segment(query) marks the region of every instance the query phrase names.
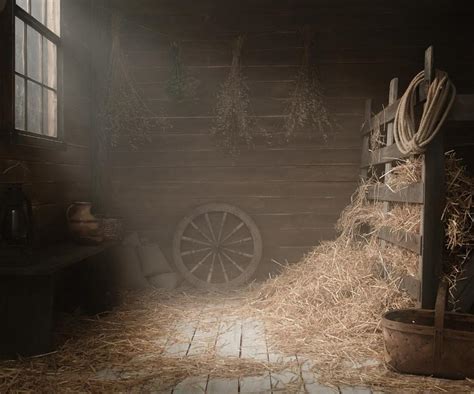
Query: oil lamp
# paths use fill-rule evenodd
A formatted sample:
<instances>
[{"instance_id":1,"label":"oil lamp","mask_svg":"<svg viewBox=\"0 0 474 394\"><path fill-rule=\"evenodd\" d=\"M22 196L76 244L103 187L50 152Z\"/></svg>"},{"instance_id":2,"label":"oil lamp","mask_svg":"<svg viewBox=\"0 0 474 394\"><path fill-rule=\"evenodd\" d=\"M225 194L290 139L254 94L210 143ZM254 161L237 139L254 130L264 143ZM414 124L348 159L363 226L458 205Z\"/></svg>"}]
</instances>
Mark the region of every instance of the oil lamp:
<instances>
[{"instance_id":1,"label":"oil lamp","mask_svg":"<svg viewBox=\"0 0 474 394\"><path fill-rule=\"evenodd\" d=\"M14 183L8 185L0 201L0 243L6 246L30 246L32 239L32 211L31 202L25 194L20 183Z\"/></svg>"}]
</instances>

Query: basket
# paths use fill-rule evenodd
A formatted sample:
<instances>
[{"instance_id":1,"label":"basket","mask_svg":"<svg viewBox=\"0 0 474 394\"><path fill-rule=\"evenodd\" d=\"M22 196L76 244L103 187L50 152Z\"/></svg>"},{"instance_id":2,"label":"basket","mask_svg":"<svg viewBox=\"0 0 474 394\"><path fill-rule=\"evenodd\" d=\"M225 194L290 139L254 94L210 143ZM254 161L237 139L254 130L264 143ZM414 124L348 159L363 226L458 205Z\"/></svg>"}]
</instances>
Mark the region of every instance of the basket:
<instances>
[{"instance_id":1,"label":"basket","mask_svg":"<svg viewBox=\"0 0 474 394\"><path fill-rule=\"evenodd\" d=\"M123 237L123 220L120 218L100 218L100 225L101 231L105 240L110 240L108 241L117 240L121 240Z\"/></svg>"},{"instance_id":2,"label":"basket","mask_svg":"<svg viewBox=\"0 0 474 394\"><path fill-rule=\"evenodd\" d=\"M445 312L447 285L447 281L442 281L437 294L435 310L417 309L394 310L387 313L383 316L382 323L383 334L385 343L385 355L387 364L399 372L440 377L441 378L455 379L474 378L474 315Z\"/></svg>"}]
</instances>

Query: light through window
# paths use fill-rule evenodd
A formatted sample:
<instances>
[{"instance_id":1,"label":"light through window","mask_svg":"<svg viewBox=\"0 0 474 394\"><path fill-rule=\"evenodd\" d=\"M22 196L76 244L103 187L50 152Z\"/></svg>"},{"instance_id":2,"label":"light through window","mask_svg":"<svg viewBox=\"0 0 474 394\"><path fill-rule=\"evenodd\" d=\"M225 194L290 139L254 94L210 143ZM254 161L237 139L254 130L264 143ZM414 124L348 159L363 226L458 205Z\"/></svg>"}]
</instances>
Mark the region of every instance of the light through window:
<instances>
[{"instance_id":1,"label":"light through window","mask_svg":"<svg viewBox=\"0 0 474 394\"><path fill-rule=\"evenodd\" d=\"M58 137L58 48L60 41L60 0L16 0L15 25L15 126L16 130L52 137Z\"/></svg>"}]
</instances>

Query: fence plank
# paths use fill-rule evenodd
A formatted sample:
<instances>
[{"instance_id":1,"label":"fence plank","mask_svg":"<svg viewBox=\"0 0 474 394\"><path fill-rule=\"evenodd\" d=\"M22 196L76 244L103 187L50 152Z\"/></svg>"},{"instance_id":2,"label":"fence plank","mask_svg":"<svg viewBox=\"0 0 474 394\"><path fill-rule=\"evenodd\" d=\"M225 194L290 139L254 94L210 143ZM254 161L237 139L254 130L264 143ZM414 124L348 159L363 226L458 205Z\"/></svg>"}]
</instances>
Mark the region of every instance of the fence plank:
<instances>
[{"instance_id":1,"label":"fence plank","mask_svg":"<svg viewBox=\"0 0 474 394\"><path fill-rule=\"evenodd\" d=\"M362 144L361 163L365 163L370 160L369 153L369 136L370 135L366 134L362 136ZM364 125L370 124L370 120L372 115L372 99L367 99L365 103L365 121ZM361 172L360 174L363 179L367 178L368 173L368 169L365 167L361 167Z\"/></svg>"},{"instance_id":2,"label":"fence plank","mask_svg":"<svg viewBox=\"0 0 474 394\"><path fill-rule=\"evenodd\" d=\"M377 235L379 239L381 239L413 252L421 255L422 236L418 234L407 232L403 230L395 230L388 227L384 227L379 230Z\"/></svg>"},{"instance_id":3,"label":"fence plank","mask_svg":"<svg viewBox=\"0 0 474 394\"><path fill-rule=\"evenodd\" d=\"M417 184L412 184L403 189L396 191L391 190L390 188L384 185L375 185L369 188L367 198L371 200L384 201L394 202L422 204L424 201L424 185L421 183L415 183Z\"/></svg>"},{"instance_id":4,"label":"fence plank","mask_svg":"<svg viewBox=\"0 0 474 394\"><path fill-rule=\"evenodd\" d=\"M361 132L363 136L370 133L375 125L383 125L394 120L397 109L398 108L399 100L398 100L389 105L386 107L376 115L372 117L370 122L365 122L362 127Z\"/></svg>"},{"instance_id":5,"label":"fence plank","mask_svg":"<svg viewBox=\"0 0 474 394\"><path fill-rule=\"evenodd\" d=\"M424 202L422 222L422 229L423 239L421 269L422 272L421 303L422 308L426 308L433 309L435 304L437 290L439 279L442 274L442 261L444 245L444 227L441 219L445 203L446 184L445 177L444 142L443 129L438 134L428 146L425 153L425 157L422 175L424 184ZM425 86L429 86L434 76L434 62L433 47L429 47L425 53Z\"/></svg>"},{"instance_id":6,"label":"fence plank","mask_svg":"<svg viewBox=\"0 0 474 394\"><path fill-rule=\"evenodd\" d=\"M396 144L392 144L392 145L378 149L366 154L365 157L363 154L363 159L366 159L362 163L361 167L365 168L366 167L373 166L390 162L408 157L410 155L405 155L400 152Z\"/></svg>"}]
</instances>

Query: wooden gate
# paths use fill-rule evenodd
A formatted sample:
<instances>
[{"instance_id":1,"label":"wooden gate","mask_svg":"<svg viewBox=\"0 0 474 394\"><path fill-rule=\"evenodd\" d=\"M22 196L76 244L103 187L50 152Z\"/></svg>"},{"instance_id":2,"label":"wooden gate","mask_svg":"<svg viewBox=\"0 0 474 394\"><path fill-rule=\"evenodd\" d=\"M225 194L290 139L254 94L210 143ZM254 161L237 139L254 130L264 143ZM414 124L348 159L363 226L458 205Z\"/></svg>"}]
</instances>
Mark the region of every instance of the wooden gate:
<instances>
[{"instance_id":1,"label":"wooden gate","mask_svg":"<svg viewBox=\"0 0 474 394\"><path fill-rule=\"evenodd\" d=\"M388 242L420 255L419 272L418 277L408 276L403 279L402 286L425 308L433 308L439 280L442 273L442 261L444 245L444 227L441 219L445 203L446 184L445 177L444 134L442 129L422 155L422 180L396 192L384 184L372 187L368 193L368 198L372 200L383 201L385 211L389 210L392 202L420 204L422 209L420 233L415 233L392 229L387 227L383 228L376 234L382 242ZM362 143L361 176L365 180L374 172L383 170L385 174L397 165L397 161L409 157L400 152L394 143L393 124L399 102L398 93L398 78L394 78L390 83L388 106L374 116L372 114L372 101L367 99L365 113L365 121L361 127ZM474 117L474 95L458 95L450 114L449 121L472 121ZM417 104L421 106L426 100L426 94L435 74L433 46L425 51L425 80L418 90ZM373 133L380 126L385 132L383 146L377 149L371 150L369 141Z\"/></svg>"}]
</instances>

